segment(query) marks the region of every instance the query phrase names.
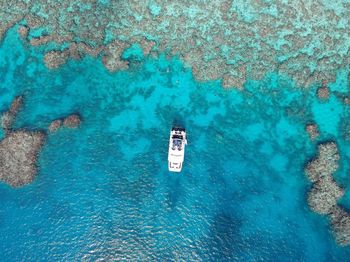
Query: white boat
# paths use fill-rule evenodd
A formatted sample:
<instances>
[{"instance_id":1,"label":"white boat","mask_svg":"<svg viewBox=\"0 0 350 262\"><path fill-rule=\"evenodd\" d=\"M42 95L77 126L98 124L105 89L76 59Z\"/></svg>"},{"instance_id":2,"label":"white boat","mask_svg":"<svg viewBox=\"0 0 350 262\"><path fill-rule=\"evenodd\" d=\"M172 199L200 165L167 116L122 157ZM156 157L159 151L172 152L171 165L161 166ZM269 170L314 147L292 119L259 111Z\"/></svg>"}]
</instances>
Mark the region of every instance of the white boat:
<instances>
[{"instance_id":1,"label":"white boat","mask_svg":"<svg viewBox=\"0 0 350 262\"><path fill-rule=\"evenodd\" d=\"M174 172L181 172L184 160L185 148L187 144L186 136L186 132L184 128L178 127L173 127L170 133L169 147L168 156L168 165L169 171Z\"/></svg>"}]
</instances>

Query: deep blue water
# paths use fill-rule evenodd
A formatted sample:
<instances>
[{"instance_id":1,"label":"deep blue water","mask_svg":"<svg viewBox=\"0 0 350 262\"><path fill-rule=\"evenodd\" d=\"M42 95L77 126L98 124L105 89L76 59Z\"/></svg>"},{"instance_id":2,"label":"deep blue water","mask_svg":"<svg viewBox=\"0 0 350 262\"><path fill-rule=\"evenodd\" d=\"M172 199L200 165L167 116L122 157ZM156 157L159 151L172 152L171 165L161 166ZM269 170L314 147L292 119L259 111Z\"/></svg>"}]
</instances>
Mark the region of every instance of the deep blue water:
<instances>
[{"instance_id":1,"label":"deep blue water","mask_svg":"<svg viewBox=\"0 0 350 262\"><path fill-rule=\"evenodd\" d=\"M288 78L271 73L261 81L248 81L244 91L222 89L219 82L198 83L177 57L142 58L136 46L123 55L125 59L130 59L130 70L109 74L100 60L87 57L80 61L71 61L58 70L50 71L43 66L42 57L46 47L32 48L22 43L13 28L0 46L0 110L5 112L15 95L25 95L24 109L19 113L15 128L46 129L52 120L78 111L84 119L81 127L75 130L63 129L49 136L39 158L39 174L32 184L16 189L0 183L0 249L3 261L128 259L137 260L164 260L321 261L343 261L350 257L350 247L344 248L337 246L331 234L327 219L311 212L306 203L306 194L310 186L303 172L304 165L315 153L315 146L304 131L304 125L310 120L316 120L320 127L323 139L337 139L342 155L342 166L336 177L347 188L347 161L350 155L349 144L341 139L340 122L349 115L349 110L334 96L326 104L318 102L314 95L315 87L307 90L299 89ZM188 131L188 144L184 169L180 175L167 172L167 151L169 130L174 121L182 123ZM345 74L339 74L337 82L331 85L332 89L342 91L348 83L340 80Z\"/></svg>"}]
</instances>

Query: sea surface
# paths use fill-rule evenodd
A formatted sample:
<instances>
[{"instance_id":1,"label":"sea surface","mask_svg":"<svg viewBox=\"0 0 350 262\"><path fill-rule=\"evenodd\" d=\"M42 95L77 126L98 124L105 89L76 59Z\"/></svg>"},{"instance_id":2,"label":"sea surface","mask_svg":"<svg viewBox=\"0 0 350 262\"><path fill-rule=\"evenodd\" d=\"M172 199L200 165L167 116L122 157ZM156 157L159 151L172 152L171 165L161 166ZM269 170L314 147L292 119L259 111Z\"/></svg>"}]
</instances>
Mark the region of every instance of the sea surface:
<instances>
[{"instance_id":1,"label":"sea surface","mask_svg":"<svg viewBox=\"0 0 350 262\"><path fill-rule=\"evenodd\" d=\"M1 261L94 261L98 260L167 261L350 261L350 247L340 247L335 243L327 218L313 213L307 205L306 195L311 186L303 171L305 163L315 155L316 143L311 142L305 130L305 123L316 120L321 134L320 141L337 140L341 155L341 166L336 175L337 181L347 189L350 184L348 166L350 155L349 143L343 140L342 123L350 117L349 107L343 104L333 93L327 103L319 102L315 94L316 86L306 89L299 87L287 77L270 71L262 81L248 80L243 91L222 88L219 81L200 83L195 81L189 68L185 68L179 58L162 53L155 57L144 57L136 45L123 55L130 63L129 70L110 73L104 68L100 58L86 57L78 61L70 61L57 70L47 70L43 63L44 47L31 47L20 39L14 27L7 34L0 46L0 111L6 111L15 95L24 95L24 105L15 122L15 128L46 130L51 121L78 112L83 121L79 129L63 129L49 135L38 161L39 172L32 184L14 189L4 183L0 183L0 245ZM169 132L174 123L185 126L188 134L185 163L181 174L169 173L167 169L167 156ZM348 92L347 74L339 70L336 82L330 84L331 91ZM344 206L350 206L350 196L341 199Z\"/></svg>"}]
</instances>

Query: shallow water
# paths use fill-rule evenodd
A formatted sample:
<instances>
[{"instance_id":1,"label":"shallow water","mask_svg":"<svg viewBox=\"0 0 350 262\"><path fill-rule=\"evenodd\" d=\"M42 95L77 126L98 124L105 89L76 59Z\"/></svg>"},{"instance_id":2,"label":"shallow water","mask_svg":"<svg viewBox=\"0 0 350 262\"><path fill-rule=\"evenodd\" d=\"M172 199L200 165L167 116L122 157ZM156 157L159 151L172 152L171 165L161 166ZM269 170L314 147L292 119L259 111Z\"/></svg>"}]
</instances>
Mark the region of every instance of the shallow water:
<instances>
[{"instance_id":1,"label":"shallow water","mask_svg":"<svg viewBox=\"0 0 350 262\"><path fill-rule=\"evenodd\" d=\"M349 144L342 140L340 122L349 116L349 110L334 96L326 104L318 102L314 95L315 89L299 90L289 79L271 73L261 81L248 81L244 91L222 89L219 82L199 83L194 80L190 71L184 68L179 58L161 55L157 58L143 58L135 46L123 55L125 59L130 59L131 66L128 71L109 74L99 60L88 57L80 61L71 61L58 70L48 71L42 63L43 48L24 47L14 29L9 31L0 48L0 110L4 111L16 95L25 95L24 109L19 113L15 128L46 129L52 120L78 111L84 119L81 127L75 130L62 130L50 135L39 157L39 174L32 184L15 190L4 184L0 184L0 247L4 260L90 260L115 258L138 260L212 260L321 261L341 261L350 256L350 249L337 246L331 234L326 218L312 213L306 204L306 193L310 186L303 172L304 163L315 154L315 144L311 143L304 129L305 124L313 119L318 123L323 140L336 138L342 154L342 167L337 174L338 180L345 186L349 185L346 162L350 156ZM167 171L167 151L169 130L174 122L183 124L187 128L189 145L186 150L186 160L182 174L172 174ZM331 85L331 90L346 90L346 75L339 74L337 82ZM347 205L349 196L341 200Z\"/></svg>"}]
</instances>

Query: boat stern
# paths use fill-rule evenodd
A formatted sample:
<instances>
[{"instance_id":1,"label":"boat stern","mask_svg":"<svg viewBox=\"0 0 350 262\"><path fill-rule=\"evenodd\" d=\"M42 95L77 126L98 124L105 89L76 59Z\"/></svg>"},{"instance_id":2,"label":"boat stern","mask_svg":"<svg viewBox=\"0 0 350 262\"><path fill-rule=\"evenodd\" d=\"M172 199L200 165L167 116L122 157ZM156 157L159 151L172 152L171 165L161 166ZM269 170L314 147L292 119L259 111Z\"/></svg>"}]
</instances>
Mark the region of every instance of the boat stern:
<instances>
[{"instance_id":1,"label":"boat stern","mask_svg":"<svg viewBox=\"0 0 350 262\"><path fill-rule=\"evenodd\" d=\"M176 163L168 161L168 165L169 171L174 172L181 172L182 168L182 163L180 162L181 163Z\"/></svg>"}]
</instances>

